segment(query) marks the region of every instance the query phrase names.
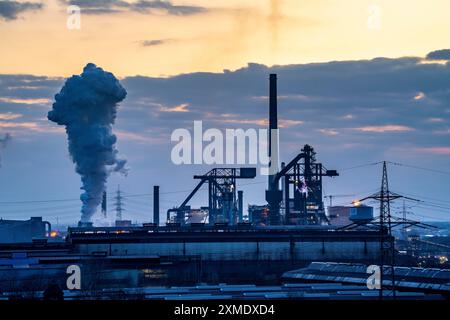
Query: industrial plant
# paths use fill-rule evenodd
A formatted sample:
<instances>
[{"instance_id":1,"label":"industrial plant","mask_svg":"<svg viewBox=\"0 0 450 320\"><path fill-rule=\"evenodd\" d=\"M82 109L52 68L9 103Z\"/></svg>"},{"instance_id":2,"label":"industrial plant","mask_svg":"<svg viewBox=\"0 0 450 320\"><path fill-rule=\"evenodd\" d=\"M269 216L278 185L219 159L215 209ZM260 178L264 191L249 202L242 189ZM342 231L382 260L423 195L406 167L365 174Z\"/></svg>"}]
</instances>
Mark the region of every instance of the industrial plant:
<instances>
[{"instance_id":1,"label":"industrial plant","mask_svg":"<svg viewBox=\"0 0 450 320\"><path fill-rule=\"evenodd\" d=\"M37 217L24 222L0 220L0 299L23 298L45 298L50 285L59 286L65 299L148 299L185 300L232 299L364 299L448 299L450 291L450 272L447 261L439 265L423 265L425 255L447 257L450 251L449 244L426 241L403 231L408 230L436 230L435 226L407 219L395 219L391 213L391 201L405 197L389 190L387 164L383 162L380 190L347 206L332 206L332 196L327 196L331 203L327 209L322 179L339 179L339 172L320 163L320 151L308 144L299 147L298 154L291 159L280 159L277 140L278 131L277 74L271 74L269 81L269 141L268 152L274 172L269 173L265 195L266 203L244 206L245 195L239 185L257 177L257 167L212 167L208 172L199 172L193 178L197 184L180 204L164 212L166 220L160 222L160 186L153 187L153 219L147 223L136 225L122 215L122 198L120 188L115 195L117 216L115 226L102 227L91 224L92 208L98 202L105 217L107 210L107 193L88 185L93 179L85 178L82 217L77 226L56 232L49 223ZM81 274L79 287L67 288L69 266L77 266ZM207 192L207 203L197 209L191 206L190 201L200 192ZM125 162L115 157L116 153L111 148L116 172L123 170ZM49 118L62 123L68 119L54 111ZM57 99L62 109L68 98L63 90ZM370 287L367 280L378 270L380 277ZM379 215L371 205L365 203L369 198L380 206ZM84 142L70 139L72 152ZM127 94L117 85L117 102ZM89 169L77 166L79 173L89 175ZM94 201L88 197L91 193L101 198ZM86 72L94 72L91 65ZM375 272L367 272L370 265Z\"/></svg>"}]
</instances>

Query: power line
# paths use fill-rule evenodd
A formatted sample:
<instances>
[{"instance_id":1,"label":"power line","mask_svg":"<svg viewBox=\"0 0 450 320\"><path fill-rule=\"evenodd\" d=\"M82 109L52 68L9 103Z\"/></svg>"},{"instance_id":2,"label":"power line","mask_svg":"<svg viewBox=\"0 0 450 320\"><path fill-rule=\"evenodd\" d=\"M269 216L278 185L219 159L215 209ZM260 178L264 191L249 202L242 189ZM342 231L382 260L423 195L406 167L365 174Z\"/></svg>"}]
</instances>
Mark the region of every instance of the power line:
<instances>
[{"instance_id":1,"label":"power line","mask_svg":"<svg viewBox=\"0 0 450 320\"><path fill-rule=\"evenodd\" d=\"M13 201L0 201L0 205L21 204L27 204L44 203L61 202L80 201L80 198L73 198L71 199L62 199L40 200L35 200ZM138 197L153 196L153 193L147 193L143 194L140 194L122 195L122 198L129 198ZM189 192L192 190L190 189L188 190L183 190L167 192L162 192L159 194L172 194ZM115 198L114 196L110 196L107 200L114 200Z\"/></svg>"},{"instance_id":2,"label":"power line","mask_svg":"<svg viewBox=\"0 0 450 320\"><path fill-rule=\"evenodd\" d=\"M429 197L415 194L409 193L405 193L403 194L409 195L414 197L418 197L421 198L435 201L440 202L446 203L450 204L450 201L440 199L436 198Z\"/></svg>"},{"instance_id":3,"label":"power line","mask_svg":"<svg viewBox=\"0 0 450 320\"><path fill-rule=\"evenodd\" d=\"M378 162L368 163L355 166L344 168L343 168L337 171L345 171L361 168L371 166L377 165L382 163L382 161L380 161Z\"/></svg>"},{"instance_id":4,"label":"power line","mask_svg":"<svg viewBox=\"0 0 450 320\"><path fill-rule=\"evenodd\" d=\"M435 169L428 168L417 166L405 164L400 163L396 162L392 162L388 161L388 163L393 165L407 167L415 169L417 169L432 172L444 174L446 174L450 175L450 172L448 171L439 170Z\"/></svg>"}]
</instances>

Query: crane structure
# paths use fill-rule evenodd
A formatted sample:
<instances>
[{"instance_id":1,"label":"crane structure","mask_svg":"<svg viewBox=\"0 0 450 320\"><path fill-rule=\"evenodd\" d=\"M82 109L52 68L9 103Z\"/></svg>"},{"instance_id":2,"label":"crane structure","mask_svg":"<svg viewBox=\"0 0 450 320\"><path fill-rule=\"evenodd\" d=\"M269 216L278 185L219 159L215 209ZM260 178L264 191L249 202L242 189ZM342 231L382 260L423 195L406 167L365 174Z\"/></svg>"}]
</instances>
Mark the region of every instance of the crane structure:
<instances>
[{"instance_id":1,"label":"crane structure","mask_svg":"<svg viewBox=\"0 0 450 320\"><path fill-rule=\"evenodd\" d=\"M176 223L184 224L186 215L190 210L189 202L206 182L208 186L208 216L209 224L222 223L226 223L233 225L238 223L239 211L243 208L239 208L241 202L236 195L236 179L252 179L256 177L256 168L215 168L203 175L195 175L194 179L200 180L197 185L178 208L169 209L167 213L167 220L171 221L172 212L176 214Z\"/></svg>"},{"instance_id":2,"label":"crane structure","mask_svg":"<svg viewBox=\"0 0 450 320\"><path fill-rule=\"evenodd\" d=\"M328 221L325 213L323 201L322 180L323 177L334 177L338 176L337 170L328 170L320 163L316 163L316 154L313 148L309 145L305 145L299 154L290 162L286 165L282 164L282 169L275 175L269 188L266 192L266 200L269 206L270 225L278 225L282 224L282 218L280 212L280 204L282 200L284 201L285 213L284 224L304 225L311 224L322 224ZM279 190L279 182L283 179L283 191Z\"/></svg>"}]
</instances>

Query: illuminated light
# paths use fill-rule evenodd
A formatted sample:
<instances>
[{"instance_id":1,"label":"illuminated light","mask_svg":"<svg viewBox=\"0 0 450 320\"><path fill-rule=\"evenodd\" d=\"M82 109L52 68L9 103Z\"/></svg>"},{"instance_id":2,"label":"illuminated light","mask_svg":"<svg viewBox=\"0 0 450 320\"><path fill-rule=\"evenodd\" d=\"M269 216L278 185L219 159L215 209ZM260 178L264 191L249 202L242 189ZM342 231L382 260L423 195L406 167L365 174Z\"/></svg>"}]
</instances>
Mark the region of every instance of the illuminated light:
<instances>
[{"instance_id":1,"label":"illuminated light","mask_svg":"<svg viewBox=\"0 0 450 320\"><path fill-rule=\"evenodd\" d=\"M439 262L440 264L444 264L448 262L448 258L445 256L439 256Z\"/></svg>"},{"instance_id":2,"label":"illuminated light","mask_svg":"<svg viewBox=\"0 0 450 320\"><path fill-rule=\"evenodd\" d=\"M361 202L358 200L354 200L352 203L353 205L357 207L357 206L361 206Z\"/></svg>"},{"instance_id":3,"label":"illuminated light","mask_svg":"<svg viewBox=\"0 0 450 320\"><path fill-rule=\"evenodd\" d=\"M58 232L56 231L51 231L50 233L50 237L54 238L58 236Z\"/></svg>"}]
</instances>

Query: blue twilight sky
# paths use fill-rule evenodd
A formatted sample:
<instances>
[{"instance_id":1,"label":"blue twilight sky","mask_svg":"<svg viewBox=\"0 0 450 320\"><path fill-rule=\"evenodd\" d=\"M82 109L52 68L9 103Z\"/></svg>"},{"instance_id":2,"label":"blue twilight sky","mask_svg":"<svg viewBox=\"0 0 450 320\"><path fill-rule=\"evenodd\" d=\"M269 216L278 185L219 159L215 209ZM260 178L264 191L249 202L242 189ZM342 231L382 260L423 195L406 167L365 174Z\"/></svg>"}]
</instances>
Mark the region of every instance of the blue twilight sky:
<instances>
[{"instance_id":1,"label":"blue twilight sky","mask_svg":"<svg viewBox=\"0 0 450 320\"><path fill-rule=\"evenodd\" d=\"M277 72L279 80L279 114L281 129L281 156L283 161L288 161L308 142L318 151L318 159L331 169L345 169L338 178L326 179L324 187L326 194L353 194L348 198L336 198L335 202L344 204L375 191L380 184L381 166L375 165L348 170L353 166L385 160L445 172L441 173L401 166L389 166L390 185L393 190L427 201L412 208L416 219L429 219L449 220L450 194L449 158L450 152L450 67L448 51L439 51L424 57L412 57L392 59L378 58L367 60L276 66L271 68L258 64L251 64L238 70L219 73L191 73L164 78L146 77L124 77L121 82L128 92L128 96L120 105L114 130L118 137L118 151L127 158L131 169L128 176L112 175L107 183L110 199L119 184L125 194L126 218L139 221L149 221L151 216L151 194L154 183L161 185L162 216L169 207L179 204L195 184L192 175L208 171L208 166L192 165L177 166L171 163L170 152L175 143L170 141L171 132L178 127L192 130L194 120L203 120L203 128L265 128L267 115L268 74ZM32 215L41 215L53 222L76 222L79 217L80 178L75 172L67 150L66 134L61 128L45 119L55 95L60 89L65 79L43 76L2 74L0 78L0 128L2 135L9 133L13 137L2 151L2 167L0 171L0 216L4 218L26 218ZM243 181L245 203L264 203L265 177L259 176L255 182ZM192 206L204 205L206 200L203 195L192 200ZM39 203L11 203L31 200L69 200ZM114 215L111 198L109 214Z\"/></svg>"}]
</instances>

